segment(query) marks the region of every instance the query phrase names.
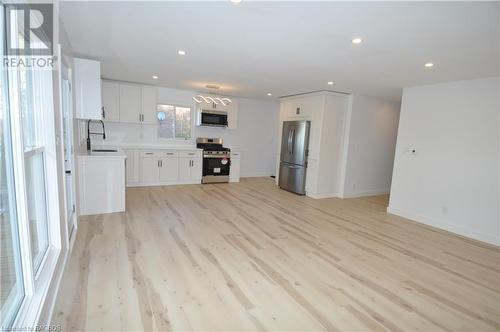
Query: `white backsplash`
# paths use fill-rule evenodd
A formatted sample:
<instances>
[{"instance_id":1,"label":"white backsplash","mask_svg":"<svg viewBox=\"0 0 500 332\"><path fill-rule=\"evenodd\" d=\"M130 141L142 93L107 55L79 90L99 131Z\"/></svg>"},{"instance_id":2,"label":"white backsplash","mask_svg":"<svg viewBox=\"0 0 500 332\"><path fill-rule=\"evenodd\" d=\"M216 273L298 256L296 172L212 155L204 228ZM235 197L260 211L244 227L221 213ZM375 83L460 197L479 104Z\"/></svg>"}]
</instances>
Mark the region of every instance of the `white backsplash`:
<instances>
[{"instance_id":1,"label":"white backsplash","mask_svg":"<svg viewBox=\"0 0 500 332\"><path fill-rule=\"evenodd\" d=\"M187 141L163 139L157 137L157 125L118 123L106 122L106 141L96 134L91 137L92 146L107 145L124 145L129 144L134 145L139 144L148 145L177 146L185 144L194 148L196 137L221 137L224 141L224 146L231 148L237 148L242 152L241 167L241 176L265 176L274 174L278 142L279 138L278 129L279 102L273 102L241 98L239 104L238 129L234 129L195 126L192 140ZM81 149L86 149L86 120L79 121ZM96 122L91 124L91 132L101 132L101 126Z\"/></svg>"}]
</instances>

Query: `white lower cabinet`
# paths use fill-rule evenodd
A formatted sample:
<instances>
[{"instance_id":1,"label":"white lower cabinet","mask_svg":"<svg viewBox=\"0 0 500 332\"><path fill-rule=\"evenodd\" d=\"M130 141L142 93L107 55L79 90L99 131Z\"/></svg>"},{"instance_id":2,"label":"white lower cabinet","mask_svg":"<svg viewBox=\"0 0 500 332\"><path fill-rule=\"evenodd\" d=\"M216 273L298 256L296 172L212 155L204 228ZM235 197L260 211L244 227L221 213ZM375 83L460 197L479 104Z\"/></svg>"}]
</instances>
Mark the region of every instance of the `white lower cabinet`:
<instances>
[{"instance_id":1,"label":"white lower cabinet","mask_svg":"<svg viewBox=\"0 0 500 332\"><path fill-rule=\"evenodd\" d=\"M202 175L202 160L199 158L195 158L179 157L179 181L188 181L190 182L195 181L201 181Z\"/></svg>"},{"instance_id":2,"label":"white lower cabinet","mask_svg":"<svg viewBox=\"0 0 500 332\"><path fill-rule=\"evenodd\" d=\"M136 150L125 149L123 150L127 157L125 162L126 166L126 185L129 186L136 184L139 182L139 166L138 164L139 160L138 155L138 151Z\"/></svg>"},{"instance_id":3,"label":"white lower cabinet","mask_svg":"<svg viewBox=\"0 0 500 332\"><path fill-rule=\"evenodd\" d=\"M155 183L159 181L159 176L160 172L159 167L159 161L158 157L145 157L141 157L141 161L140 182L147 184Z\"/></svg>"},{"instance_id":4,"label":"white lower cabinet","mask_svg":"<svg viewBox=\"0 0 500 332\"><path fill-rule=\"evenodd\" d=\"M239 152L231 152L231 156L230 175L230 182L239 182L240 180L240 171L241 157L241 153Z\"/></svg>"},{"instance_id":5,"label":"white lower cabinet","mask_svg":"<svg viewBox=\"0 0 500 332\"><path fill-rule=\"evenodd\" d=\"M179 167L178 158L174 157L164 157L159 159L159 181L162 182L170 182L177 181L179 178Z\"/></svg>"},{"instance_id":6,"label":"white lower cabinet","mask_svg":"<svg viewBox=\"0 0 500 332\"><path fill-rule=\"evenodd\" d=\"M179 158L178 165L179 163L179 180L182 181L187 181L191 179L191 164L192 160L189 158Z\"/></svg>"},{"instance_id":7,"label":"white lower cabinet","mask_svg":"<svg viewBox=\"0 0 500 332\"><path fill-rule=\"evenodd\" d=\"M90 215L125 211L125 155L106 156L104 155L81 155L77 157L78 165L79 197L79 215Z\"/></svg>"},{"instance_id":8,"label":"white lower cabinet","mask_svg":"<svg viewBox=\"0 0 500 332\"><path fill-rule=\"evenodd\" d=\"M192 181L201 182L202 178L202 176L203 164L202 166L203 160L201 154L199 155L201 156L192 159L191 172L191 179Z\"/></svg>"},{"instance_id":9,"label":"white lower cabinet","mask_svg":"<svg viewBox=\"0 0 500 332\"><path fill-rule=\"evenodd\" d=\"M127 155L127 167L126 171L127 177L127 186L171 185L172 184L185 184L200 183L202 176L202 152L199 150L189 151L167 150L131 150L128 149L124 150Z\"/></svg>"}]
</instances>

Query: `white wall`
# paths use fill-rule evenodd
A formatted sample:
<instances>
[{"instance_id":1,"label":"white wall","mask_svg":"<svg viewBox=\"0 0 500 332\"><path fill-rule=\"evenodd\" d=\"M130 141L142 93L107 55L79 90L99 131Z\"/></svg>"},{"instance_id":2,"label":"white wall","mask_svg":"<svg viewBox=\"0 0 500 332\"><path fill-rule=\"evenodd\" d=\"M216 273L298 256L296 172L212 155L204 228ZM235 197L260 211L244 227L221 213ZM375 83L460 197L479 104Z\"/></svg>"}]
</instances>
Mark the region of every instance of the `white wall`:
<instances>
[{"instance_id":1,"label":"white wall","mask_svg":"<svg viewBox=\"0 0 500 332\"><path fill-rule=\"evenodd\" d=\"M276 159L275 152L277 148L277 130L276 125L279 115L279 101L270 101L240 98L233 98L238 100L238 129L234 129L203 127L194 126L194 139L198 137L220 137L224 139L224 146L238 148L241 152L241 176L245 177L274 175ZM106 122L106 141L101 142L96 135L92 137L92 145L103 144L144 143L155 143L172 144L172 141L157 138L157 125L149 125L114 123ZM178 105L196 107L191 97L197 93L193 91L162 88L158 88L158 102ZM191 141L185 143L191 145L195 142ZM100 130L99 126L95 126L96 130ZM183 142L175 141L176 145ZM85 136L87 132L81 134Z\"/></svg>"},{"instance_id":2,"label":"white wall","mask_svg":"<svg viewBox=\"0 0 500 332\"><path fill-rule=\"evenodd\" d=\"M239 98L238 129L234 130L205 127L195 127L195 137L223 137L225 146L236 146L240 147L241 153L241 176L245 177L274 175L275 171L276 156L275 152L277 148L277 130L276 125L279 115L279 103L252 99L247 99Z\"/></svg>"},{"instance_id":3,"label":"white wall","mask_svg":"<svg viewBox=\"0 0 500 332\"><path fill-rule=\"evenodd\" d=\"M390 189L400 109L400 103L393 102L367 96L355 94L351 98L351 105L346 125L345 166L345 175L341 184L340 197L355 197L388 193Z\"/></svg>"},{"instance_id":4,"label":"white wall","mask_svg":"<svg viewBox=\"0 0 500 332\"><path fill-rule=\"evenodd\" d=\"M499 133L499 77L408 88L404 88L390 201L388 211L417 221L490 243L500 244L499 185L499 156L500 152ZM416 148L415 156L408 152L407 148Z\"/></svg>"}]
</instances>

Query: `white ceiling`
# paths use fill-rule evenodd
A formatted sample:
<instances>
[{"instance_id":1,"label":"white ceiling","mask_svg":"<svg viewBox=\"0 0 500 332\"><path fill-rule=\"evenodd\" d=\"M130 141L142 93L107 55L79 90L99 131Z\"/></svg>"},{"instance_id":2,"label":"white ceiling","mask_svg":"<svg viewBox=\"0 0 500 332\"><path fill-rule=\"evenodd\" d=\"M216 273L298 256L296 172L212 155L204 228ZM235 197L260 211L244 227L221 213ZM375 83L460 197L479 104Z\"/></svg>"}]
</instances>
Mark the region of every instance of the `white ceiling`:
<instances>
[{"instance_id":1,"label":"white ceiling","mask_svg":"<svg viewBox=\"0 0 500 332\"><path fill-rule=\"evenodd\" d=\"M500 3L446 2L349 2L256 2L244 1L239 4L225 2L66 2L61 4L61 18L76 54L102 60L102 77L177 88L203 90L206 84L213 83L221 86L220 93L246 97L269 98L323 89L361 93L400 101L402 87L499 75L500 47ZM364 39L361 45L352 45L351 39L358 36ZM186 57L176 54L179 49L187 50ZM426 62L436 63L433 68L424 68ZM159 75L159 80L153 80L151 75ZM335 81L333 86L326 85L328 81ZM273 97L265 96L270 91Z\"/></svg>"}]
</instances>

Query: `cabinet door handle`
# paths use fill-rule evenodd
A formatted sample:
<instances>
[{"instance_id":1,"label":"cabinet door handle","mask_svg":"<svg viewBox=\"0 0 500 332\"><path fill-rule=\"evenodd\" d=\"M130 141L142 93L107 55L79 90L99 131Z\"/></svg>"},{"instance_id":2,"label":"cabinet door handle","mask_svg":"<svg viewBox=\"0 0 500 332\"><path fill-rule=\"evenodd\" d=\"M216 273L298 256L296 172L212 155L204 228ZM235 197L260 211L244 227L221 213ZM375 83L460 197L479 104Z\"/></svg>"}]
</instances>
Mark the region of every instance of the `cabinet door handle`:
<instances>
[{"instance_id":1,"label":"cabinet door handle","mask_svg":"<svg viewBox=\"0 0 500 332\"><path fill-rule=\"evenodd\" d=\"M169 153L171 152L165 154L169 155L174 155L174 153Z\"/></svg>"},{"instance_id":2,"label":"cabinet door handle","mask_svg":"<svg viewBox=\"0 0 500 332\"><path fill-rule=\"evenodd\" d=\"M160 160L158 160L157 163L157 167L160 167Z\"/></svg>"},{"instance_id":3,"label":"cabinet door handle","mask_svg":"<svg viewBox=\"0 0 500 332\"><path fill-rule=\"evenodd\" d=\"M139 114L139 122L141 122L141 114Z\"/></svg>"},{"instance_id":4,"label":"cabinet door handle","mask_svg":"<svg viewBox=\"0 0 500 332\"><path fill-rule=\"evenodd\" d=\"M104 120L105 118L105 109L106 108L102 107L102 116Z\"/></svg>"},{"instance_id":5,"label":"cabinet door handle","mask_svg":"<svg viewBox=\"0 0 500 332\"><path fill-rule=\"evenodd\" d=\"M153 155L153 153L152 152L148 152L145 154L149 155Z\"/></svg>"},{"instance_id":6,"label":"cabinet door handle","mask_svg":"<svg viewBox=\"0 0 500 332\"><path fill-rule=\"evenodd\" d=\"M188 155L195 155L195 153L188 153Z\"/></svg>"},{"instance_id":7,"label":"cabinet door handle","mask_svg":"<svg viewBox=\"0 0 500 332\"><path fill-rule=\"evenodd\" d=\"M163 162L164 161L160 160L160 167L163 167Z\"/></svg>"}]
</instances>

